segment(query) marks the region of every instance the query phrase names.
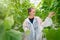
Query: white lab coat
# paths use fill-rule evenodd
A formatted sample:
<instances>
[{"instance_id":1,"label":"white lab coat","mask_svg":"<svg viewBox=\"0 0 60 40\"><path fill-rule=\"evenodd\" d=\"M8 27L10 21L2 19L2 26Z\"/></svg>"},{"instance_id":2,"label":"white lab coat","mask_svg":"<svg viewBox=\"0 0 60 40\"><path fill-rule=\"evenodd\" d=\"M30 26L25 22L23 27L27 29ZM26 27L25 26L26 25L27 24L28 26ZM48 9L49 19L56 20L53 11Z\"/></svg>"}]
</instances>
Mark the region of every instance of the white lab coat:
<instances>
[{"instance_id":1,"label":"white lab coat","mask_svg":"<svg viewBox=\"0 0 60 40\"><path fill-rule=\"evenodd\" d=\"M52 19L48 17L46 18L44 22L42 22L41 18L40 18L36 16L34 18L33 25L29 20L29 18L25 19L24 24L23 22L23 27L24 31L28 30L29 28L30 32L30 35L25 35L24 40L42 40L42 31L44 27L51 26L52 24Z\"/></svg>"}]
</instances>

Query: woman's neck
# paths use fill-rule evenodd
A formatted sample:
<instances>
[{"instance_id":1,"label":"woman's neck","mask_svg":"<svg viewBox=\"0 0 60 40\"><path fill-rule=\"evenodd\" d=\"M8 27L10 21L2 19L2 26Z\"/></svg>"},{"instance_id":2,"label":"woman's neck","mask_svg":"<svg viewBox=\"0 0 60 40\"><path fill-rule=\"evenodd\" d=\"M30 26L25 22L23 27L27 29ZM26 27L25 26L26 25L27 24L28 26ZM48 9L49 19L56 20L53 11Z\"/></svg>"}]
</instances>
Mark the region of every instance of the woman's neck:
<instances>
[{"instance_id":1,"label":"woman's neck","mask_svg":"<svg viewBox=\"0 0 60 40\"><path fill-rule=\"evenodd\" d=\"M28 16L28 18L32 19L33 18L35 17L33 16Z\"/></svg>"}]
</instances>

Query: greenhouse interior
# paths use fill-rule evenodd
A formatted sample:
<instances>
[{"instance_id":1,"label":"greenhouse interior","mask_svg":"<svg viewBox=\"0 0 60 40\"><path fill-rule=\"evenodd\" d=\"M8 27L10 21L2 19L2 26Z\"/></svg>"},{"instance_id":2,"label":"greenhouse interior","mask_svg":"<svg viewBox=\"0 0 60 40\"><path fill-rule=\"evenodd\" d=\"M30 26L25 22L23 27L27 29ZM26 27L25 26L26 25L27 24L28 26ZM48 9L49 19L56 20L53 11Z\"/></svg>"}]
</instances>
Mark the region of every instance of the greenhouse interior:
<instances>
[{"instance_id":1,"label":"greenhouse interior","mask_svg":"<svg viewBox=\"0 0 60 40\"><path fill-rule=\"evenodd\" d=\"M60 10L59 12L60 8L60 0L0 0L0 40L60 40ZM42 22L41 20L42 18ZM42 28L43 27L45 28Z\"/></svg>"}]
</instances>

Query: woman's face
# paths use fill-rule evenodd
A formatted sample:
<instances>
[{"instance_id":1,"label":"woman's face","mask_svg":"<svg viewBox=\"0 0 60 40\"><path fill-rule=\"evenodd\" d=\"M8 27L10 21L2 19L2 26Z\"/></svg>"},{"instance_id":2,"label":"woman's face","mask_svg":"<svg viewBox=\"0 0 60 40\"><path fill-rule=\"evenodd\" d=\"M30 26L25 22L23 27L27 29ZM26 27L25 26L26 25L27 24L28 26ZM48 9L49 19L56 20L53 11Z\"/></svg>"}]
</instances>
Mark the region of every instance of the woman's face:
<instances>
[{"instance_id":1,"label":"woman's face","mask_svg":"<svg viewBox=\"0 0 60 40\"><path fill-rule=\"evenodd\" d=\"M29 13L31 16L35 16L35 9L31 9L31 12Z\"/></svg>"}]
</instances>

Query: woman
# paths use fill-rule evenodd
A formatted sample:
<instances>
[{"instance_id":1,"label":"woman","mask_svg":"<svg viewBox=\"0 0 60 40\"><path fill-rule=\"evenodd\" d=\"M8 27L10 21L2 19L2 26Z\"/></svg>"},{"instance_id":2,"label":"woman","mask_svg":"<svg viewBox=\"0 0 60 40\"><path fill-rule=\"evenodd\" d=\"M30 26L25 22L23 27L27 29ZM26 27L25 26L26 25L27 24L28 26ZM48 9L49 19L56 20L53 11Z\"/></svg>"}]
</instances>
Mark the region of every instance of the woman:
<instances>
[{"instance_id":1,"label":"woman","mask_svg":"<svg viewBox=\"0 0 60 40\"><path fill-rule=\"evenodd\" d=\"M52 21L51 17L55 16L54 15L54 12L50 12L48 16L45 20L46 21L42 22L41 18L40 18L36 16L35 15L35 9L33 8L29 8L28 10L28 14L29 14L28 18L26 18L23 24L23 28L25 32L28 30L30 30L30 34L29 35L25 35L25 36L24 40L42 40L42 30L44 27L51 26L52 25Z\"/></svg>"}]
</instances>

